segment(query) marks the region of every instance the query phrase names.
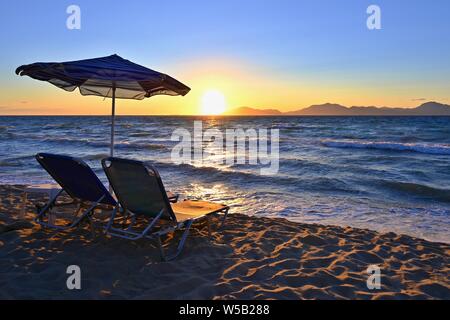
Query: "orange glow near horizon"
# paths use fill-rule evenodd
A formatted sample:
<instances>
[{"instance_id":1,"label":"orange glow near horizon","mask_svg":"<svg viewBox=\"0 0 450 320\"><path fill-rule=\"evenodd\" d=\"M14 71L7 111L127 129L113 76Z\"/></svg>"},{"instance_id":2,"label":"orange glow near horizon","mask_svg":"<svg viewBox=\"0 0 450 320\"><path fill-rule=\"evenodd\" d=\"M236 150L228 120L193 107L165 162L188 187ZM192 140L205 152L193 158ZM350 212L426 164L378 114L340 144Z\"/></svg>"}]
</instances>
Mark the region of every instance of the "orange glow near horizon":
<instances>
[{"instance_id":1,"label":"orange glow near horizon","mask_svg":"<svg viewBox=\"0 0 450 320\"><path fill-rule=\"evenodd\" d=\"M216 58L214 59L197 59L193 61L183 61L175 65L166 65L159 68L192 88L186 96L155 96L141 101L121 99L116 101L116 111L118 115L192 115L219 114L232 109L244 106L263 109L268 108L285 112L327 102L336 103L348 106L370 106L413 107L419 104L411 99L411 90L418 96L432 97L436 100L446 101L448 97L443 97L439 90L425 84L419 87L407 86L408 90L400 90L382 84L366 86L345 79L333 80L324 76L306 75L290 77L279 70L264 69L246 62ZM0 114L35 115L109 115L111 111L111 100L93 96L81 96L78 91L66 92L48 83L34 80L29 78L12 75L10 81L4 84L0 98Z\"/></svg>"}]
</instances>

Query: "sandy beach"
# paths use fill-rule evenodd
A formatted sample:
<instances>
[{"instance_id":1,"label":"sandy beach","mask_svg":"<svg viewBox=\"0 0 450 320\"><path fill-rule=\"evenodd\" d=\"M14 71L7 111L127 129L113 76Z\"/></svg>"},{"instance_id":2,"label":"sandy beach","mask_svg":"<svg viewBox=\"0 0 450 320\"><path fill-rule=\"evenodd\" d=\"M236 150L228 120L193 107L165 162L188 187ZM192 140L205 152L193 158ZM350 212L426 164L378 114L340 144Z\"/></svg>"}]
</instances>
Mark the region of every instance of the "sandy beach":
<instances>
[{"instance_id":1,"label":"sandy beach","mask_svg":"<svg viewBox=\"0 0 450 320\"><path fill-rule=\"evenodd\" d=\"M301 224L282 219L250 217L232 210L223 232L213 234L211 241L206 236L206 227L201 225L194 230L187 242L185 250L179 258L170 262L159 262L158 252L150 240L134 242L104 236L99 230L94 237L86 225L70 232L58 232L44 229L32 222L35 201L44 201L43 196L29 196L26 216L20 217L23 186L0 186L0 299L7 299L450 299L450 245L391 233L382 234L367 230L310 224ZM66 289L66 267L73 264L80 266L82 274L82 290L71 290ZM368 265L378 265L381 269L381 289L369 290L366 285Z\"/></svg>"}]
</instances>

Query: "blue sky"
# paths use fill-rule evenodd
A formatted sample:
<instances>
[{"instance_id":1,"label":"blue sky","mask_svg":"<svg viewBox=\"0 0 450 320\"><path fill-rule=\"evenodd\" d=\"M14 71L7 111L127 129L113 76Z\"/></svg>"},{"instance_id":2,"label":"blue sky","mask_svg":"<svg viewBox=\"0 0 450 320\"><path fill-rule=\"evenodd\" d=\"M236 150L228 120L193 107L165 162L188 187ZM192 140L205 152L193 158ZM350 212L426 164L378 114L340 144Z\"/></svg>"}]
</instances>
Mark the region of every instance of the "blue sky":
<instances>
[{"instance_id":1,"label":"blue sky","mask_svg":"<svg viewBox=\"0 0 450 320\"><path fill-rule=\"evenodd\" d=\"M358 104L395 103L405 106L417 104L412 100L422 98L450 103L450 30L450 0L419 1L392 0L304 1L300 0L182 1L87 1L32 1L17 0L0 2L0 39L3 47L0 53L0 83L4 89L28 88L37 82L26 81L14 75L14 70L18 65L40 61L66 61L108 55L114 53L160 71L168 71L183 75L190 65L201 65L201 61L228 61L255 71L254 78L272 78L276 81L312 87L318 103L323 102L319 93L323 92L323 100ZM372 3L381 7L382 30L371 30L366 29L366 9ZM81 30L69 30L65 27L67 16L66 9L71 3L81 7ZM0 106L17 104L22 97L10 93L7 100L0 98ZM314 101L313 96L304 99L300 96L297 101L291 101L292 108ZM254 99L256 106L262 107L274 103L271 99L262 100ZM350 100L351 89L359 99ZM253 102L249 97L243 104Z\"/></svg>"}]
</instances>

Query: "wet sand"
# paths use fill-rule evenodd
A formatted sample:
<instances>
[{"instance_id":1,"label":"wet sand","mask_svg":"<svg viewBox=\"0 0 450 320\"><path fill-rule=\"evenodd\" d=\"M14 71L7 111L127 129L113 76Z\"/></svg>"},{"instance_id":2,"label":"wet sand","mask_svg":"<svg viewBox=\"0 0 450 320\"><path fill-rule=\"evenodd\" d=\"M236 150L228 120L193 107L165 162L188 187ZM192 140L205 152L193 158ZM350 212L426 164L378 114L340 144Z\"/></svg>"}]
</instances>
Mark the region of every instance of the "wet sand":
<instances>
[{"instance_id":1,"label":"wet sand","mask_svg":"<svg viewBox=\"0 0 450 320\"><path fill-rule=\"evenodd\" d=\"M23 186L0 186L0 299L7 299L450 299L450 245L389 233L383 234L363 229L296 223L283 219L251 217L232 211L222 232L213 232L212 240L208 240L206 226L202 225L195 227L186 244L184 252L173 262L160 262L157 248L151 240L130 241L106 236L98 229L94 236L86 224L70 232L57 232L42 228L33 222L34 203L45 201L44 196L30 195L25 216L21 216ZM66 268L70 265L78 265L81 269L81 290L68 290ZM368 289L366 282L368 278L367 267L377 265L381 271L381 289ZM169 238L164 243L173 250L176 244Z\"/></svg>"}]
</instances>

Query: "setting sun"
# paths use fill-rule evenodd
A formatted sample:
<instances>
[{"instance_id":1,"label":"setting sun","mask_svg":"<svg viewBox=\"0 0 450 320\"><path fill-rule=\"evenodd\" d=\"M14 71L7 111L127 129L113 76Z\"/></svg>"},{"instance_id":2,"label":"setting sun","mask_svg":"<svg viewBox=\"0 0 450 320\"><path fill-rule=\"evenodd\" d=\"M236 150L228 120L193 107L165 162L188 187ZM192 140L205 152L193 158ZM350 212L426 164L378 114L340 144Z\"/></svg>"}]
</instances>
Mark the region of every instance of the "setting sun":
<instances>
[{"instance_id":1,"label":"setting sun","mask_svg":"<svg viewBox=\"0 0 450 320\"><path fill-rule=\"evenodd\" d=\"M220 91L216 90L208 90L202 95L201 102L202 114L207 115L217 115L223 113L226 109L226 101L225 97Z\"/></svg>"}]
</instances>

